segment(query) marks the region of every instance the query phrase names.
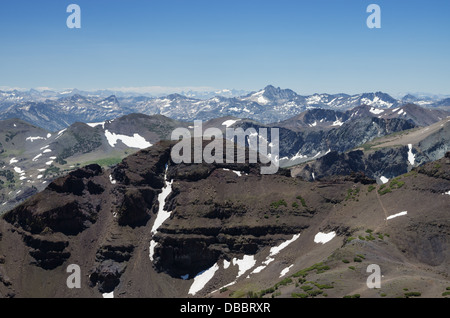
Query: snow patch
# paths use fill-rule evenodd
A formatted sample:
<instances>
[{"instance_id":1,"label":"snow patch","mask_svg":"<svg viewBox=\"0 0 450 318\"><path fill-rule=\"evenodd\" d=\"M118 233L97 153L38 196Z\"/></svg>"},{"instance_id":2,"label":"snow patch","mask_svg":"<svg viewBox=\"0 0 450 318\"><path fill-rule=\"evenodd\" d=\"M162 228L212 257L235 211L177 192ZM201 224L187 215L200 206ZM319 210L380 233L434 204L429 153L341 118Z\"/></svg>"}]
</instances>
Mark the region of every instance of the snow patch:
<instances>
[{"instance_id":1,"label":"snow patch","mask_svg":"<svg viewBox=\"0 0 450 318\"><path fill-rule=\"evenodd\" d=\"M111 184L115 185L116 184L116 180L113 179L111 175L109 175L109 179L111 183Z\"/></svg>"},{"instance_id":2,"label":"snow patch","mask_svg":"<svg viewBox=\"0 0 450 318\"><path fill-rule=\"evenodd\" d=\"M102 294L103 298L114 298L114 291L113 291L109 293L104 293Z\"/></svg>"},{"instance_id":3,"label":"snow patch","mask_svg":"<svg viewBox=\"0 0 450 318\"><path fill-rule=\"evenodd\" d=\"M104 130L104 126L105 122L99 122L97 123L87 123L88 126L89 124L89 126L94 128L100 125L101 125Z\"/></svg>"},{"instance_id":4,"label":"snow patch","mask_svg":"<svg viewBox=\"0 0 450 318\"><path fill-rule=\"evenodd\" d=\"M384 110L371 107L371 109L369 111L374 114L377 115L378 115L384 112Z\"/></svg>"},{"instance_id":5,"label":"snow patch","mask_svg":"<svg viewBox=\"0 0 450 318\"><path fill-rule=\"evenodd\" d=\"M255 268L251 273L252 274L261 272L264 269L272 262L275 260L273 257L278 254L278 253L300 237L300 234L295 234L291 239L284 242L277 246L271 248L269 254L269 256L267 256L266 260L261 263L264 265L261 265Z\"/></svg>"},{"instance_id":6,"label":"snow patch","mask_svg":"<svg viewBox=\"0 0 450 318\"><path fill-rule=\"evenodd\" d=\"M314 237L314 242L316 243L320 243L324 244L330 241L336 236L336 232L332 231L334 232L326 233L320 232L316 234L315 239Z\"/></svg>"},{"instance_id":7,"label":"snow patch","mask_svg":"<svg viewBox=\"0 0 450 318\"><path fill-rule=\"evenodd\" d=\"M172 191L172 186L173 180L168 183L167 176L167 165L166 170L164 178L165 180L165 185L161 192L158 196L159 207L157 215L151 231L152 235L156 234L159 227L163 224L166 219L170 217L171 211L169 212L164 210L165 201ZM153 263L154 257L154 252L157 242L152 239L150 243L149 254L150 259Z\"/></svg>"},{"instance_id":8,"label":"snow patch","mask_svg":"<svg viewBox=\"0 0 450 318\"><path fill-rule=\"evenodd\" d=\"M283 269L280 273L279 279L280 278L286 275L293 266L293 264Z\"/></svg>"},{"instance_id":9,"label":"snow patch","mask_svg":"<svg viewBox=\"0 0 450 318\"><path fill-rule=\"evenodd\" d=\"M222 125L227 127L227 128L231 126L237 122L241 120L239 119L235 120L228 120L222 123Z\"/></svg>"},{"instance_id":10,"label":"snow patch","mask_svg":"<svg viewBox=\"0 0 450 318\"><path fill-rule=\"evenodd\" d=\"M17 173L21 174L25 172L20 168L18 167L14 167L14 171Z\"/></svg>"},{"instance_id":11,"label":"snow patch","mask_svg":"<svg viewBox=\"0 0 450 318\"><path fill-rule=\"evenodd\" d=\"M240 260L236 258L233 258L232 263L234 265L238 265L239 269L238 275L237 275L236 279L243 275L246 271L250 269L256 264L256 260L254 259L254 255L244 255L242 259Z\"/></svg>"},{"instance_id":12,"label":"snow patch","mask_svg":"<svg viewBox=\"0 0 450 318\"><path fill-rule=\"evenodd\" d=\"M279 253L279 252L285 248L300 237L300 234L295 234L291 239L284 242L279 245L280 246L272 247L270 250L270 257L272 257Z\"/></svg>"},{"instance_id":13,"label":"snow patch","mask_svg":"<svg viewBox=\"0 0 450 318\"><path fill-rule=\"evenodd\" d=\"M308 157L306 155L302 155L300 152L300 150L297 154L290 159L292 161L298 159L303 159Z\"/></svg>"},{"instance_id":14,"label":"snow patch","mask_svg":"<svg viewBox=\"0 0 450 318\"><path fill-rule=\"evenodd\" d=\"M407 211L404 211L399 213L389 216L389 218L388 216L386 220L388 220L401 216L407 215Z\"/></svg>"},{"instance_id":15,"label":"snow patch","mask_svg":"<svg viewBox=\"0 0 450 318\"><path fill-rule=\"evenodd\" d=\"M415 161L415 156L412 152L412 144L408 144L409 151L408 152L408 160L411 165L414 165Z\"/></svg>"},{"instance_id":16,"label":"snow patch","mask_svg":"<svg viewBox=\"0 0 450 318\"><path fill-rule=\"evenodd\" d=\"M45 137L41 137L39 136L35 137L29 136L31 137L27 137L26 140L27 141L35 142L33 141L37 140L46 140L46 138Z\"/></svg>"},{"instance_id":17,"label":"snow patch","mask_svg":"<svg viewBox=\"0 0 450 318\"><path fill-rule=\"evenodd\" d=\"M166 198L169 196L172 191L172 186L173 180L169 182L165 179L166 183L164 188L163 188L161 193L158 196L159 207L156 219L154 223L151 231L153 235L157 233L157 230L164 222L166 220L170 217L171 211L165 211L164 208ZM165 178L167 178L167 171L166 174Z\"/></svg>"},{"instance_id":18,"label":"snow patch","mask_svg":"<svg viewBox=\"0 0 450 318\"><path fill-rule=\"evenodd\" d=\"M389 182L389 179L383 176L381 176L380 179L383 184L387 184L385 183Z\"/></svg>"},{"instance_id":19,"label":"snow patch","mask_svg":"<svg viewBox=\"0 0 450 318\"><path fill-rule=\"evenodd\" d=\"M242 172L240 171L232 170L224 168L222 169L225 171L231 171L240 177L242 176Z\"/></svg>"},{"instance_id":20,"label":"snow patch","mask_svg":"<svg viewBox=\"0 0 450 318\"><path fill-rule=\"evenodd\" d=\"M344 123L339 119L338 119L334 122L333 122L332 126L342 126Z\"/></svg>"},{"instance_id":21,"label":"snow patch","mask_svg":"<svg viewBox=\"0 0 450 318\"><path fill-rule=\"evenodd\" d=\"M143 137L136 133L132 136L129 136L112 133L107 130L105 132L105 136L107 139L111 147L115 147L116 144L118 140L122 141L126 146L133 148L144 149L152 146L152 144L146 141Z\"/></svg>"},{"instance_id":22,"label":"snow patch","mask_svg":"<svg viewBox=\"0 0 450 318\"><path fill-rule=\"evenodd\" d=\"M152 262L154 261L154 251L157 244L158 243L153 240L150 243L149 253L149 257Z\"/></svg>"},{"instance_id":23,"label":"snow patch","mask_svg":"<svg viewBox=\"0 0 450 318\"><path fill-rule=\"evenodd\" d=\"M218 264L216 263L210 268L198 274L194 279L194 281L189 290L188 294L194 295L202 289L203 289L206 284L212 279L215 273L219 268Z\"/></svg>"}]
</instances>

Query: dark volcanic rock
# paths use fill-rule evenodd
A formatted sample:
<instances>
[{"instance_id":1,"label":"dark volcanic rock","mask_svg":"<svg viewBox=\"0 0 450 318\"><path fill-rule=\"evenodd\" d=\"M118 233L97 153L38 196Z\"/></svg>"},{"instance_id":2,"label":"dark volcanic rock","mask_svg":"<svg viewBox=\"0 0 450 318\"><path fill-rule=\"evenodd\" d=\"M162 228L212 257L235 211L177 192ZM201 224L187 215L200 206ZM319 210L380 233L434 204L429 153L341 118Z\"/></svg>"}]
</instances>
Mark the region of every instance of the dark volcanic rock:
<instances>
[{"instance_id":1,"label":"dark volcanic rock","mask_svg":"<svg viewBox=\"0 0 450 318\"><path fill-rule=\"evenodd\" d=\"M44 269L49 270L53 269L63 264L70 256L70 252L66 251L65 250L68 245L68 241L51 241L46 239L42 237L23 234L23 238L24 242L27 246L31 248L29 253L35 260L35 264L40 267Z\"/></svg>"},{"instance_id":2,"label":"dark volcanic rock","mask_svg":"<svg viewBox=\"0 0 450 318\"><path fill-rule=\"evenodd\" d=\"M161 189L164 184L164 178L163 173L167 164L170 159L170 142L162 142L152 147L141 151L132 156L126 158L120 163L117 166L112 172L112 177L121 184L131 186L149 186L155 189Z\"/></svg>"},{"instance_id":3,"label":"dark volcanic rock","mask_svg":"<svg viewBox=\"0 0 450 318\"><path fill-rule=\"evenodd\" d=\"M107 293L112 292L115 288L120 282L120 277L126 269L126 264L116 262L112 260L106 260L100 264L94 269L90 272L90 282L91 286L98 286L98 290L102 293Z\"/></svg>"},{"instance_id":4,"label":"dark volcanic rock","mask_svg":"<svg viewBox=\"0 0 450 318\"><path fill-rule=\"evenodd\" d=\"M150 217L150 210L152 206L153 200L155 196L155 190L148 188L144 189L128 188L123 195L122 203L117 212L118 224L123 225L136 226L143 225L147 222Z\"/></svg>"},{"instance_id":5,"label":"dark volcanic rock","mask_svg":"<svg viewBox=\"0 0 450 318\"><path fill-rule=\"evenodd\" d=\"M97 165L90 165L72 172L68 176L58 179L53 182L43 191L24 203L4 215L4 219L10 223L20 227L26 231L36 234L41 233L44 229L48 228L54 232L59 232L69 235L75 235L87 228L91 224L96 222L100 201L95 195L100 194L104 191L104 187L96 181L103 170Z\"/></svg>"},{"instance_id":6,"label":"dark volcanic rock","mask_svg":"<svg viewBox=\"0 0 450 318\"><path fill-rule=\"evenodd\" d=\"M449 180L450 180L450 169L447 167L450 167L450 152L445 153L445 157L439 160L434 162L430 162L416 169L419 173L427 175L431 177L444 179Z\"/></svg>"}]
</instances>

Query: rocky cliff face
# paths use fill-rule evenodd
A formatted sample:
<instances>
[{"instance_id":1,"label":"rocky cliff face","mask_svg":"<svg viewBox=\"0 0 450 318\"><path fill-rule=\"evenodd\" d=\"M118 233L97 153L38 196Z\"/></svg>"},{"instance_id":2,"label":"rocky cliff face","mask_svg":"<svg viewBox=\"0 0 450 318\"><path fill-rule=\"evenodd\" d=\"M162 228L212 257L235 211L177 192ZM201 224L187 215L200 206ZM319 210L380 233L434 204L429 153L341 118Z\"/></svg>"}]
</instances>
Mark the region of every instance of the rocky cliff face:
<instances>
[{"instance_id":1,"label":"rocky cliff face","mask_svg":"<svg viewBox=\"0 0 450 318\"><path fill-rule=\"evenodd\" d=\"M449 228L448 222L432 223L432 219L442 219L450 183L445 177L449 169L449 157L415 172L416 176L404 176L402 188L396 183L391 192L383 194L381 206L376 194L382 190L362 175L345 176L312 183L290 177L284 169L273 175L261 175L259 164L174 164L169 154L174 143L162 142L126 158L112 170L104 170L96 165L87 166L53 182L44 190L5 215L0 221L0 294L4 297L101 297L102 293L113 292L116 297L178 297L216 295L213 291L227 285L237 293L251 286L261 289L270 287L280 279L280 272L287 267L294 272L327 259L334 251L355 248L353 244L346 245L349 237L369 228L391 233L391 241L374 242L369 244L388 244L382 256L388 267L404 251L402 259L435 267L432 272L447 271L449 258L445 236ZM72 263L81 267L81 289L66 288L67 267ZM214 278L205 286L193 291L194 277L208 269L215 269ZM391 227L387 222L387 215L408 209L408 222ZM431 258L424 251L429 235L422 238L413 233L433 233ZM330 243L316 243L319 232L334 233ZM341 286L345 292L359 288L357 283ZM350 154L356 166L361 164L361 154ZM432 206L422 198L433 195ZM369 256L371 249L357 247ZM333 279L335 283L341 269L337 268ZM402 241L402 233L406 233L408 241ZM416 270L415 275L428 272Z\"/></svg>"}]
</instances>

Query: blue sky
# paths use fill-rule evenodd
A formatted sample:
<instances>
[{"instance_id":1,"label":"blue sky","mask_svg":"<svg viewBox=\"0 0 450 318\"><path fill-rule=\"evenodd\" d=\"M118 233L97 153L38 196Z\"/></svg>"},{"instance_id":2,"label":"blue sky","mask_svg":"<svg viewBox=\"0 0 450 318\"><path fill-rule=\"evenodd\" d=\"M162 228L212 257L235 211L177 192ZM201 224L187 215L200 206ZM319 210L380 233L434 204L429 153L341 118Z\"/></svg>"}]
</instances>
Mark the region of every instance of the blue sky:
<instances>
[{"instance_id":1,"label":"blue sky","mask_svg":"<svg viewBox=\"0 0 450 318\"><path fill-rule=\"evenodd\" d=\"M48 87L53 89L76 88L87 90L114 88L138 88L142 90L158 87L167 88L232 88L248 90L257 90L269 84L292 89L299 94L382 91L392 94L408 92L425 92L450 95L450 1L444 0L370 0L271 0L165 0L161 1L143 0L47 0L43 1L1 0L0 7L0 87L14 87L27 88ZM368 29L366 7L374 2L381 7L382 29ZM66 27L67 7L71 2L81 6L81 29L70 29Z\"/></svg>"}]
</instances>

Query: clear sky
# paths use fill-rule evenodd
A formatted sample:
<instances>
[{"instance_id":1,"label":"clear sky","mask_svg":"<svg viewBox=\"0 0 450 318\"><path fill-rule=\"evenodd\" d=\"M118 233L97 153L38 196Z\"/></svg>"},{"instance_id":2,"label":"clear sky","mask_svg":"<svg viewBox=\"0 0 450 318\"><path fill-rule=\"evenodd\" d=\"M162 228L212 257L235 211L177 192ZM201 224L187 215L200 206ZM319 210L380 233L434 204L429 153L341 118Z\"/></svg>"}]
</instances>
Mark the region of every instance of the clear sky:
<instances>
[{"instance_id":1,"label":"clear sky","mask_svg":"<svg viewBox=\"0 0 450 318\"><path fill-rule=\"evenodd\" d=\"M325 93L356 93L382 91L395 95L404 92L423 92L450 94L450 1L446 0L219 0L43 0L1 0L0 8L0 87L38 88L47 87L54 89L75 88L87 90L129 87L153 87L232 88L248 90L258 90L269 84L292 89L300 94ZM81 7L81 29L68 29L66 7L73 2ZM373 2L381 7L381 29L368 29L366 7Z\"/></svg>"}]
</instances>

